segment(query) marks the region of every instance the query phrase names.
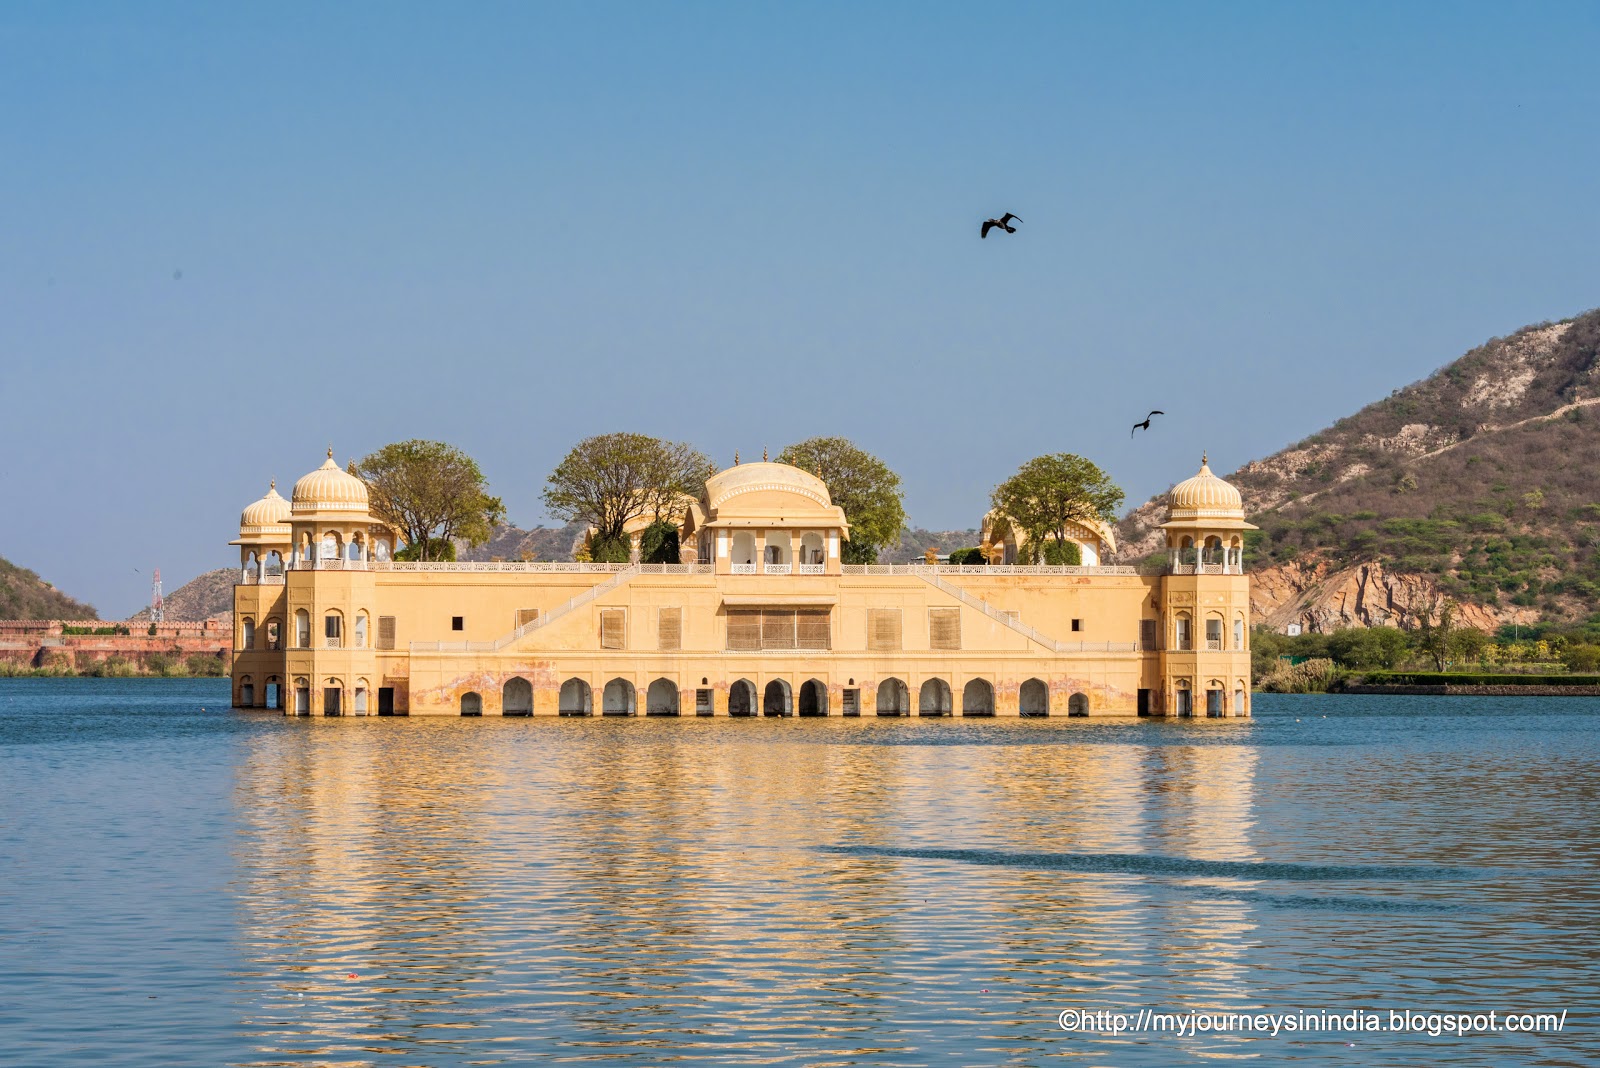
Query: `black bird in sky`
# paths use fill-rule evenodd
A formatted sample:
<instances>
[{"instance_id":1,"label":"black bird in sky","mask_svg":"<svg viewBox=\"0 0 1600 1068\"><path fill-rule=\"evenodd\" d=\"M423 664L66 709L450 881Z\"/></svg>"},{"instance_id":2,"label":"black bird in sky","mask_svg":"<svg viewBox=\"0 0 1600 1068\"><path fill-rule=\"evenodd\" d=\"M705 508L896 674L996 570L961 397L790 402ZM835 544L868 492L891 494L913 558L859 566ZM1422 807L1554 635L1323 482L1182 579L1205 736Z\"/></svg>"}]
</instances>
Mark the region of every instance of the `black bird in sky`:
<instances>
[{"instance_id":1,"label":"black bird in sky","mask_svg":"<svg viewBox=\"0 0 1600 1068\"><path fill-rule=\"evenodd\" d=\"M1009 233L1016 233L1015 228L1009 224L1012 220L1023 221L1018 217L1008 212L997 219L988 219L983 222L980 234L980 238L986 238L989 231L993 228L998 227Z\"/></svg>"},{"instance_id":2,"label":"black bird in sky","mask_svg":"<svg viewBox=\"0 0 1600 1068\"><path fill-rule=\"evenodd\" d=\"M1158 410L1151 410L1145 419L1141 422L1135 423L1130 431L1130 439L1138 429L1142 429L1149 430L1151 417L1159 415L1165 415L1165 412Z\"/></svg>"}]
</instances>

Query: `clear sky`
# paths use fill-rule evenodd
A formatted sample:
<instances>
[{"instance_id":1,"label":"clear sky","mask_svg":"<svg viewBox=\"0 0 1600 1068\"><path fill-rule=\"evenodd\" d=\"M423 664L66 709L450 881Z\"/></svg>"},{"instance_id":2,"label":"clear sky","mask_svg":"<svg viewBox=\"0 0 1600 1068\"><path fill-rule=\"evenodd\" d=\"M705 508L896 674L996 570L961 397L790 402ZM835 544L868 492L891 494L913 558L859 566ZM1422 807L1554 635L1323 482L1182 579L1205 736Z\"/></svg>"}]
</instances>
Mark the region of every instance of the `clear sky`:
<instances>
[{"instance_id":1,"label":"clear sky","mask_svg":"<svg viewBox=\"0 0 1600 1068\"><path fill-rule=\"evenodd\" d=\"M1034 454L1072 450L1099 461L1137 502L1192 474L1203 447L1221 472L1297 440L1499 333L1600 305L1600 5L1580 4L472 4L10 4L0 19L0 553L115 617L141 607L155 565L172 588L203 570L236 562L237 513L276 477L284 490L334 446L339 462L408 436L446 439L476 455L519 525L544 521L538 495L553 464L582 436L624 429L691 441L723 464L818 433L848 435L902 472L912 523L935 528L976 526L992 487ZM1023 217L1018 234L978 239L979 221L1008 210ZM1169 414L1131 442L1127 428L1153 406Z\"/></svg>"}]
</instances>

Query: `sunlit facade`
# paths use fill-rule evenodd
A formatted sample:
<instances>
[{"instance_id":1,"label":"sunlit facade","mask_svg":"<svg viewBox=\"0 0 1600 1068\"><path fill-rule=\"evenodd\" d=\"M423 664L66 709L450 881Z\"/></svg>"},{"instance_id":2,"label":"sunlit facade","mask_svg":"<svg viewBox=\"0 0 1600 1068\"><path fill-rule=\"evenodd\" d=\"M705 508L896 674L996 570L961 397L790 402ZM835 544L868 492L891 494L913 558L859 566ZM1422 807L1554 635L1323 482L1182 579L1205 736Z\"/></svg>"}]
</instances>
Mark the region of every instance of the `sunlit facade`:
<instances>
[{"instance_id":1,"label":"sunlit facade","mask_svg":"<svg viewBox=\"0 0 1600 1068\"><path fill-rule=\"evenodd\" d=\"M1206 467L1170 493L1166 531L1170 562L1160 575L1100 563L1114 547L1110 528L1091 523L1073 530L1084 566L1020 566L1004 517L985 519L987 565L844 565L840 555L850 524L819 478L785 463L738 464L708 477L703 496L682 509L678 563L396 562L397 533L370 513L366 485L337 466L330 451L326 463L297 482L287 502L274 488L240 515L240 582L235 586L234 704L301 715L1104 716L1118 715L1241 716L1249 714L1249 581L1242 568L1244 516L1238 491Z\"/></svg>"}]
</instances>

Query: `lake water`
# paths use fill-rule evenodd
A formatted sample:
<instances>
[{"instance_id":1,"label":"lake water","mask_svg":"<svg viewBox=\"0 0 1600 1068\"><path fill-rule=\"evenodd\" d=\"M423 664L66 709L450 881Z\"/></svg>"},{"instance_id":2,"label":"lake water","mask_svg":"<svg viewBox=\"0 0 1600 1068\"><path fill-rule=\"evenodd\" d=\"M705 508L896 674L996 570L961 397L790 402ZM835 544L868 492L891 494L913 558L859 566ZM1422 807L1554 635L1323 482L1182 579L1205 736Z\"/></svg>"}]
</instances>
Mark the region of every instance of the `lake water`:
<instances>
[{"instance_id":1,"label":"lake water","mask_svg":"<svg viewBox=\"0 0 1600 1068\"><path fill-rule=\"evenodd\" d=\"M1257 697L1254 721L301 720L226 711L222 680L0 680L0 1065L456 1066L543 1063L798 1065L1028 1065L1069 1057L1084 1065L1165 1065L1245 1058L1261 1064L1580 1064L1600 1061L1600 805L1600 702L1583 699ZM1560 1033L1065 1033L1057 1022L1062 1009L1114 1012L1377 1013L1568 1013Z\"/></svg>"}]
</instances>

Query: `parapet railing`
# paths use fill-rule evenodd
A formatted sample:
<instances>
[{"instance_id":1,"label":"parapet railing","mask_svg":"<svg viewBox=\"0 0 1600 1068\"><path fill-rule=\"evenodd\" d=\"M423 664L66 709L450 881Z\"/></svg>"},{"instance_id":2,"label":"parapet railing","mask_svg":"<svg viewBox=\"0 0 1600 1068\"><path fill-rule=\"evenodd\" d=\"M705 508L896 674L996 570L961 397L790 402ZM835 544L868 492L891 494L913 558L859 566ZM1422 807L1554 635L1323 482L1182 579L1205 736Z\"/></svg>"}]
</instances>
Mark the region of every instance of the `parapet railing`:
<instances>
[{"instance_id":1,"label":"parapet railing","mask_svg":"<svg viewBox=\"0 0 1600 1068\"><path fill-rule=\"evenodd\" d=\"M501 638L491 641L468 641L455 643L439 642L412 642L408 645L412 652L491 652L500 650L540 628L593 601L600 596L621 585L636 575L644 573L688 573L684 572L668 572L648 569L696 567L705 565L634 564L630 565L593 565L608 568L621 568L610 578L571 598L550 612L526 623Z\"/></svg>"},{"instance_id":2,"label":"parapet railing","mask_svg":"<svg viewBox=\"0 0 1600 1068\"><path fill-rule=\"evenodd\" d=\"M569 573L584 574L608 573L657 574L685 575L714 573L714 566L706 563L684 564L655 563L651 564L508 561L400 562L369 563L371 570L416 572L425 571L471 572Z\"/></svg>"},{"instance_id":3,"label":"parapet railing","mask_svg":"<svg viewBox=\"0 0 1600 1068\"><path fill-rule=\"evenodd\" d=\"M1170 565L1169 572L1175 575L1224 575L1229 574L1240 575L1244 574L1242 565L1217 563L1196 564L1192 563L1179 563Z\"/></svg>"},{"instance_id":4,"label":"parapet railing","mask_svg":"<svg viewBox=\"0 0 1600 1068\"><path fill-rule=\"evenodd\" d=\"M1136 576L1139 569L1129 566L1097 565L958 565L940 564L930 565L924 564L844 564L841 569L845 575L970 575L974 576L995 575L1119 575Z\"/></svg>"}]
</instances>

